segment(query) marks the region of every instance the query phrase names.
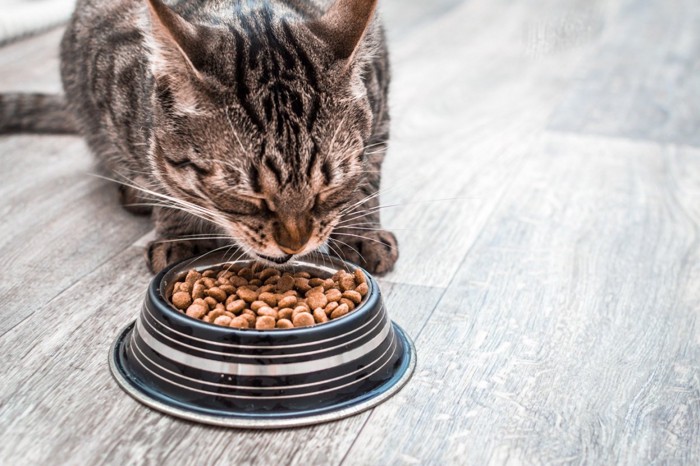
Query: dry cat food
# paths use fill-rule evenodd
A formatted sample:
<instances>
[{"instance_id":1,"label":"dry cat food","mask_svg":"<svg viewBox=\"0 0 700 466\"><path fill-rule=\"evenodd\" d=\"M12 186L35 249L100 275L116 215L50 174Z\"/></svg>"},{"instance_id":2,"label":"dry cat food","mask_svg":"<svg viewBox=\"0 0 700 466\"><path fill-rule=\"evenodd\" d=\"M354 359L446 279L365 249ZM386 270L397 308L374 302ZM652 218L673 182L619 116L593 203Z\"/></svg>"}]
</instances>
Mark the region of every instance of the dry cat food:
<instances>
[{"instance_id":1,"label":"dry cat food","mask_svg":"<svg viewBox=\"0 0 700 466\"><path fill-rule=\"evenodd\" d=\"M201 272L190 270L183 281L175 282L171 299L173 306L191 317L222 326L245 329L249 328L264 329L304 327L326 322L343 316L354 310L362 301L369 291L367 280L360 270L350 272L339 270L330 278L314 277L307 272L288 273L272 268L265 268L259 271L248 267L237 270L226 268Z\"/></svg>"}]
</instances>

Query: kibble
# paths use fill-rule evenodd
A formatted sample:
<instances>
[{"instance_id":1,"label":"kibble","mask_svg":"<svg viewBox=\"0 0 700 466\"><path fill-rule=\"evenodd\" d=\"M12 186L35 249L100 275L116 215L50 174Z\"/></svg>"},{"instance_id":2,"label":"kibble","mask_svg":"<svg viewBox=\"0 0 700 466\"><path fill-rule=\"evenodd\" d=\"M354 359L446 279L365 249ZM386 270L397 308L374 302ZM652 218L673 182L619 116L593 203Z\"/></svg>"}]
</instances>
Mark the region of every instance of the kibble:
<instances>
[{"instance_id":1,"label":"kibble","mask_svg":"<svg viewBox=\"0 0 700 466\"><path fill-rule=\"evenodd\" d=\"M307 272L290 273L271 268L263 268L258 265L237 270L232 267L205 271L190 270L184 278L174 284L170 297L173 306L190 317L218 326L245 329L270 330L312 326L345 316L360 305L369 292L369 284L363 273L357 269L352 273L342 270L337 271L332 277L316 277Z\"/></svg>"}]
</instances>

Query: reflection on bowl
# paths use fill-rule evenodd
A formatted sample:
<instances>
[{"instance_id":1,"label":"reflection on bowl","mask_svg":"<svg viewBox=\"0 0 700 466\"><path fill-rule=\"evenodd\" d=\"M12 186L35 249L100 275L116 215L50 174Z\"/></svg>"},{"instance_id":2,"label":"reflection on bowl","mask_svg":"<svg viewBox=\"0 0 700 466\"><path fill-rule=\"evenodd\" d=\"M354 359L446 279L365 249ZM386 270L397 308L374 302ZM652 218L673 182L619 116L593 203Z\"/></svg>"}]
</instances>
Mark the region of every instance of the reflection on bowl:
<instances>
[{"instance_id":1,"label":"reflection on bowl","mask_svg":"<svg viewBox=\"0 0 700 466\"><path fill-rule=\"evenodd\" d=\"M377 281L365 271L370 289L363 303L352 312L341 318L311 327L277 330L243 330L213 325L189 317L173 308L165 299L173 284L192 268L203 270L227 263L222 254L205 256L178 264L162 272L152 280L139 318L121 333L114 345L110 357L112 371L122 388L143 403L170 414L196 421L219 425L266 428L305 425L341 418L372 407L390 396L408 380L415 364L415 355L410 341L399 327L391 323L385 311ZM299 261L285 267L295 272L306 271L316 276L331 276L339 267L353 272L355 266L324 255L316 261ZM250 261L237 261L235 265L246 266Z\"/></svg>"}]
</instances>

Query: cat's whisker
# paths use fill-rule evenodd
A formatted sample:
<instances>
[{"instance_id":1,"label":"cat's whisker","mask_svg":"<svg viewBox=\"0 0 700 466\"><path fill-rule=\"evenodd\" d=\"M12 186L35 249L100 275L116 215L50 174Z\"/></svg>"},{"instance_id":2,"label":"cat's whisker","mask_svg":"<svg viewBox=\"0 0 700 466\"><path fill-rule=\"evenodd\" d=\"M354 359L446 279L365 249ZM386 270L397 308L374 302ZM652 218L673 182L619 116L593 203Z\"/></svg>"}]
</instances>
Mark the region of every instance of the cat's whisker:
<instances>
[{"instance_id":1,"label":"cat's whisker","mask_svg":"<svg viewBox=\"0 0 700 466\"><path fill-rule=\"evenodd\" d=\"M348 226L341 226L336 228L336 230L340 229L342 230L346 229L355 230L381 231L385 230L398 231L419 231L416 229L403 228L381 227L374 228L364 227L359 227L352 225Z\"/></svg>"},{"instance_id":2,"label":"cat's whisker","mask_svg":"<svg viewBox=\"0 0 700 466\"><path fill-rule=\"evenodd\" d=\"M412 202L381 205L365 209L366 210L353 212L350 214L359 214L352 217L344 219L337 224L339 225L346 224L351 221L359 219L376 213L384 209L405 206L409 206L428 203L441 202L459 200L466 200L477 199L473 197L456 197L452 198L436 199L421 201L416 201Z\"/></svg>"},{"instance_id":3,"label":"cat's whisker","mask_svg":"<svg viewBox=\"0 0 700 466\"><path fill-rule=\"evenodd\" d=\"M358 235L347 233L335 233L336 236L348 236L362 239L375 242L384 246L387 246L393 250L397 249L392 245L383 242L363 235Z\"/></svg>"},{"instance_id":4,"label":"cat's whisker","mask_svg":"<svg viewBox=\"0 0 700 466\"><path fill-rule=\"evenodd\" d=\"M169 243L178 242L195 241L199 241L219 239L230 239L230 237L223 236L219 237L190 237L182 238L166 239L153 241L156 243Z\"/></svg>"},{"instance_id":5,"label":"cat's whisker","mask_svg":"<svg viewBox=\"0 0 700 466\"><path fill-rule=\"evenodd\" d=\"M355 248L349 244L339 239L335 238L328 238L333 241L344 245L356 252L364 264L367 264L367 261L361 253Z\"/></svg>"},{"instance_id":6,"label":"cat's whisker","mask_svg":"<svg viewBox=\"0 0 700 466\"><path fill-rule=\"evenodd\" d=\"M230 245L225 245L211 250L199 256L194 257L185 264L185 267L189 267L190 264L196 260L203 258L212 254L216 252L230 247Z\"/></svg>"},{"instance_id":7,"label":"cat's whisker","mask_svg":"<svg viewBox=\"0 0 700 466\"><path fill-rule=\"evenodd\" d=\"M176 205L182 206L182 210L194 215L192 211L200 213L199 217L209 221L223 228L226 228L225 220L218 214L207 209L187 201L170 196L166 194L159 193L150 189L139 186L131 181L127 182L122 181L96 174L91 174L94 176L109 181L127 186L154 197L168 201Z\"/></svg>"}]
</instances>

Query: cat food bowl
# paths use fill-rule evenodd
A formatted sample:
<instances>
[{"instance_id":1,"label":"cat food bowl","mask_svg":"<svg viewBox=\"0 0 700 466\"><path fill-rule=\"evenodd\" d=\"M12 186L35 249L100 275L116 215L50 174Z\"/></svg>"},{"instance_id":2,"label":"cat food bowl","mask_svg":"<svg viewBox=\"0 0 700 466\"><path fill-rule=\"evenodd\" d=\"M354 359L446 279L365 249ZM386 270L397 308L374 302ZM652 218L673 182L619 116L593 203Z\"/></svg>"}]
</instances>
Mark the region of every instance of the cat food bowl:
<instances>
[{"instance_id":1,"label":"cat food bowl","mask_svg":"<svg viewBox=\"0 0 700 466\"><path fill-rule=\"evenodd\" d=\"M272 330L239 329L214 325L191 318L173 308L164 297L191 267L202 271L228 263L223 254L210 254L175 265L157 275L151 282L141 311L137 319L122 330L110 350L109 360L112 373L119 385L130 395L147 406L174 416L201 423L242 428L278 428L308 425L340 419L373 407L395 394L410 379L416 360L413 344L401 328L391 322L386 312L376 280L365 272L370 289L362 304L343 317L310 327ZM304 259L288 265L286 269L309 272L316 276L331 276L337 269L344 268L351 272L358 267L328 256L320 256L314 261ZM235 265L243 266L249 261L236 261Z\"/></svg>"}]
</instances>

